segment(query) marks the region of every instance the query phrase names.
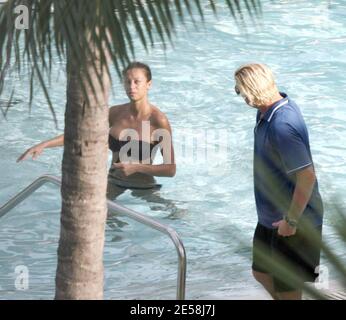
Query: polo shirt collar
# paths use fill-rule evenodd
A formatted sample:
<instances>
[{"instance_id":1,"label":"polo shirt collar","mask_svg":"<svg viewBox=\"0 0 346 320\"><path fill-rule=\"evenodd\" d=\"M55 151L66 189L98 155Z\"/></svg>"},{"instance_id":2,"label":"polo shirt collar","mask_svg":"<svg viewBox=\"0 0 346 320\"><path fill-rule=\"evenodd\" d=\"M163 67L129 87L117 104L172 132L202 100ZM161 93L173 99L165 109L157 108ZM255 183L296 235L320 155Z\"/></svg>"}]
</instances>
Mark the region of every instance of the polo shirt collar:
<instances>
[{"instance_id":1,"label":"polo shirt collar","mask_svg":"<svg viewBox=\"0 0 346 320\"><path fill-rule=\"evenodd\" d=\"M274 114L277 110L283 106L288 103L288 98L287 94L280 92L280 94L283 98L278 101L271 106L270 109L267 110L262 118L268 122L270 122Z\"/></svg>"}]
</instances>

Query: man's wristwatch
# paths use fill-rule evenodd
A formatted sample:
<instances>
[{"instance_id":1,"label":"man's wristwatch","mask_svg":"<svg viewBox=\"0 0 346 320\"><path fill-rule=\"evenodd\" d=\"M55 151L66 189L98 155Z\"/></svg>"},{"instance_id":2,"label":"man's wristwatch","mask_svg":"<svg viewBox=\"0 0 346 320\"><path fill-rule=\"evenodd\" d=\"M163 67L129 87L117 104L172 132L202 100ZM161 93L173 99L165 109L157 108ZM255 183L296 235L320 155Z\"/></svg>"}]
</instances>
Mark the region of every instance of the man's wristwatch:
<instances>
[{"instance_id":1,"label":"man's wristwatch","mask_svg":"<svg viewBox=\"0 0 346 320\"><path fill-rule=\"evenodd\" d=\"M285 214L284 219L290 227L295 228L297 228L298 222L297 220L289 218L287 214L286 216Z\"/></svg>"}]
</instances>

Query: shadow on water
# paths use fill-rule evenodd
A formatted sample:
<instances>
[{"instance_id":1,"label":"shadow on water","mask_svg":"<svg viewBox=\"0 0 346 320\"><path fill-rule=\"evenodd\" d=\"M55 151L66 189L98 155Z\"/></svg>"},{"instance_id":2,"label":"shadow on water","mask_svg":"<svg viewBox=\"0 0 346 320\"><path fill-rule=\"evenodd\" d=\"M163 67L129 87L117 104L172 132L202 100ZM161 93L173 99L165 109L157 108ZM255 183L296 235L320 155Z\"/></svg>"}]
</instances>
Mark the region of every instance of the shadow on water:
<instances>
[{"instance_id":1,"label":"shadow on water","mask_svg":"<svg viewBox=\"0 0 346 320\"><path fill-rule=\"evenodd\" d=\"M4 99L0 99L0 109L2 114L6 117L8 110L13 107L21 103L22 103L22 101L17 99L8 99L10 100Z\"/></svg>"}]
</instances>

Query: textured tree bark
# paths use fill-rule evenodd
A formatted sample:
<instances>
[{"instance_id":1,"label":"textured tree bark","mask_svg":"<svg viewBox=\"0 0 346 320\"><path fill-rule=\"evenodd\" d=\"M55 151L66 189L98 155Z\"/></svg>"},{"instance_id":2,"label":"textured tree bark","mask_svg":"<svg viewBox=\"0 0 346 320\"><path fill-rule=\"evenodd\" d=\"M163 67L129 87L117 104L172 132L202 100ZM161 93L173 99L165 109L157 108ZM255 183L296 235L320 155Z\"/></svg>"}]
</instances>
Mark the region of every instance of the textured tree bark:
<instances>
[{"instance_id":1,"label":"textured tree bark","mask_svg":"<svg viewBox=\"0 0 346 320\"><path fill-rule=\"evenodd\" d=\"M104 67L101 66L100 57L100 49L95 45L90 44L91 53L87 56L88 61L86 70L81 70L79 62L69 47L67 51L67 101L65 115L65 129L64 150L62 166L62 185L61 190L62 202L60 238L59 242L55 299L103 299L103 257L105 222L107 214L106 194L107 182L108 138L109 127L108 116L108 99L110 87L110 80ZM96 92L95 96L86 78L86 72L90 74ZM103 89L97 80L96 71L102 75ZM82 84L84 83L89 101L83 95ZM91 61L97 65L95 71Z\"/></svg>"}]
</instances>

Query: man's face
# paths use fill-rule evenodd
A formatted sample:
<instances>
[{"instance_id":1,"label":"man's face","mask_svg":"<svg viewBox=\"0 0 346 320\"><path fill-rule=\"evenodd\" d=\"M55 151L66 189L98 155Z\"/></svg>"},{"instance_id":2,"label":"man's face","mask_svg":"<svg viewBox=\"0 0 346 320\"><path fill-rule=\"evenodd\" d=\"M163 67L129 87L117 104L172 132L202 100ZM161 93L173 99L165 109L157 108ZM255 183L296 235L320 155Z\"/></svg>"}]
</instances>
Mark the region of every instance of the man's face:
<instances>
[{"instance_id":1,"label":"man's face","mask_svg":"<svg viewBox=\"0 0 346 320\"><path fill-rule=\"evenodd\" d=\"M250 100L248 98L236 84L235 89L236 94L242 96L244 100L249 106L254 107L256 107L250 104Z\"/></svg>"},{"instance_id":2,"label":"man's face","mask_svg":"<svg viewBox=\"0 0 346 320\"><path fill-rule=\"evenodd\" d=\"M150 89L151 85L151 81L148 81L146 75L145 70L138 68L134 68L136 69L131 69L127 71L124 83L125 90L128 97L131 101L139 101L146 97L149 89Z\"/></svg>"}]
</instances>

